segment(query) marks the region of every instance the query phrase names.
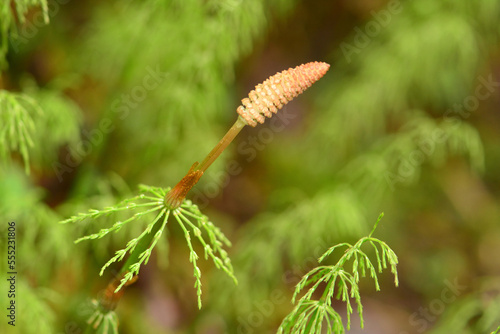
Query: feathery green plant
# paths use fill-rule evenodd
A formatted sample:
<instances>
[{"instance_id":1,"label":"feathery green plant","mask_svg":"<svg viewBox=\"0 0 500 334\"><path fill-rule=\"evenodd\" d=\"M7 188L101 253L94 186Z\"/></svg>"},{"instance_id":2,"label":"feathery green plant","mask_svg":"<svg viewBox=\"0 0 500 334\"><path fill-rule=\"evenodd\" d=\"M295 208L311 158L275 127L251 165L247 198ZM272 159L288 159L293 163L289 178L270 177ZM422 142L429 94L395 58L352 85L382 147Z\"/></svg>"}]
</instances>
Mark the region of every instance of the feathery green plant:
<instances>
[{"instance_id":1,"label":"feathery green plant","mask_svg":"<svg viewBox=\"0 0 500 334\"><path fill-rule=\"evenodd\" d=\"M212 289L217 292L218 297L212 304L215 313L222 314L228 319L237 319L241 317L245 317L254 302L268 299L272 292L280 287L282 277L286 276L290 269L299 267L313 254L318 256L330 245L347 240L355 240L365 233L369 225L362 213L363 205L356 200L353 193L346 187L338 187L322 191L309 198L304 194L300 194L291 199L288 207L277 209L275 213L266 213L256 216L241 229L241 236L232 256L232 261L239 283L237 288L229 289L222 279L212 279ZM293 188L275 189L271 196L284 202L293 192ZM308 236L315 243L304 243L304 235ZM300 229L301 233L289 233ZM221 276L218 272L214 275Z\"/></svg>"},{"instance_id":2,"label":"feathery green plant","mask_svg":"<svg viewBox=\"0 0 500 334\"><path fill-rule=\"evenodd\" d=\"M17 150L21 155L25 166L26 173L29 173L29 149L34 146L33 139L33 134L35 130L35 123L33 117L43 115L42 110L35 100L23 94L18 94L0 90L0 120L2 127L0 130L0 154L3 161L7 161L8 154Z\"/></svg>"},{"instance_id":3,"label":"feathery green plant","mask_svg":"<svg viewBox=\"0 0 500 334\"><path fill-rule=\"evenodd\" d=\"M47 0L16 0L12 1L3 1L0 5L0 16L3 20L0 20L0 71L7 67L5 59L8 49L8 39L12 32L13 38L16 38L16 34L11 30L14 30L16 20L23 24L26 22L25 15L31 7L40 6L42 11L44 23L48 23L49 21ZM13 5L14 10L11 10L11 2Z\"/></svg>"},{"instance_id":4,"label":"feathery green plant","mask_svg":"<svg viewBox=\"0 0 500 334\"><path fill-rule=\"evenodd\" d=\"M38 166L48 166L57 159L57 152L62 145L67 144L70 151L74 151L80 141L79 128L81 121L81 112L77 105L58 91L45 89L40 90L31 85L25 93L14 93L0 89L0 158L5 163L11 161L10 154L19 153L23 161L26 173L30 174L30 163L34 163ZM44 145L34 145L42 141Z\"/></svg>"},{"instance_id":5,"label":"feathery green plant","mask_svg":"<svg viewBox=\"0 0 500 334\"><path fill-rule=\"evenodd\" d=\"M361 326L363 328L363 319L361 298L358 285L360 277L370 276L374 280L376 291L380 290L377 274L389 266L395 280L395 285L398 286L397 266L398 258L391 248L384 242L372 236L383 214L381 214L369 235L362 238L353 245L346 243L341 243L328 249L318 260L321 263L336 250L347 247L343 255L335 265L317 267L308 272L296 286L292 300L294 304L299 293L307 286L313 285L299 300L292 312L284 319L278 330L278 334L287 333L311 333L322 334L326 322L327 333L344 333L345 331L340 314L333 309L332 302L334 298L341 300L346 303L347 323L347 329L350 330L350 315L354 312L351 303L351 297L355 300L360 318ZM376 256L376 266L361 247L367 243L372 246ZM314 295L322 284L327 284L319 300L313 299ZM345 265L352 260L351 272Z\"/></svg>"},{"instance_id":6,"label":"feathery green plant","mask_svg":"<svg viewBox=\"0 0 500 334\"><path fill-rule=\"evenodd\" d=\"M138 274L141 266L147 264L154 248L160 239L171 215L183 231L190 253L189 259L194 268L194 276L196 280L195 287L197 289L198 305L201 309L201 272L196 262L199 257L193 247L191 240L191 233L196 237L203 247L205 254L205 259L211 258L217 268L221 269L236 282L230 260L227 253L223 248L224 244L229 247L231 243L220 230L201 213L197 206L187 199L177 209L172 209L166 206L164 199L170 188L162 188L140 185L139 188L142 193L137 196L124 200L116 205L99 210L92 209L87 213L81 213L65 220L60 223L71 223L82 222L88 219L96 219L119 212L125 211L129 216L125 221L118 221L111 227L102 229L98 232L76 239L76 243L86 240L100 239L112 232L117 232L131 222L148 217L152 218L141 234L127 243L126 247L120 250L101 268L100 275L102 276L106 268L115 262L122 261L126 255L130 254L120 273L125 274L115 291L117 292Z\"/></svg>"}]
</instances>

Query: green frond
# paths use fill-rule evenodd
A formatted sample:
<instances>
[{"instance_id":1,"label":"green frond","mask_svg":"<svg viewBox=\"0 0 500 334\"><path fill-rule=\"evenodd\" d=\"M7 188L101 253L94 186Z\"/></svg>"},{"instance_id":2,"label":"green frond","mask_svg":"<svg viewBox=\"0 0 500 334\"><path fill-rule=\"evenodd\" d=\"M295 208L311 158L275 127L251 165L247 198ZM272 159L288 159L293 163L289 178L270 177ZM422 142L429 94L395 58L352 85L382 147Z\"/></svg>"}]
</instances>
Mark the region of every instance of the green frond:
<instances>
[{"instance_id":1,"label":"green frond","mask_svg":"<svg viewBox=\"0 0 500 334\"><path fill-rule=\"evenodd\" d=\"M323 301L309 300L303 303L285 318L284 323L285 325L280 326L277 333L279 334L290 333L304 334L315 333L324 333L323 328L326 328L326 333L333 334L343 334L345 331L340 315L334 310L332 306Z\"/></svg>"},{"instance_id":2,"label":"green frond","mask_svg":"<svg viewBox=\"0 0 500 334\"><path fill-rule=\"evenodd\" d=\"M350 329L350 315L354 312L350 299L354 299L363 328L363 308L358 284L360 276L365 277L368 273L375 283L377 292L380 289L377 274L387 267L388 263L395 278L395 285L398 286L397 269L398 258L386 243L372 236L383 214L381 214L369 236L361 238L353 245L344 243L329 248L318 260L321 263L336 250L346 247L345 252L335 265L317 267L305 274L297 285L292 299L292 303L296 302L297 295L308 286L311 286L298 301L294 309L283 321L279 328L278 333L312 333L319 334L323 333L323 327L326 323L328 333L344 333L344 326L339 315L331 306L333 297L346 303L347 329ZM373 265L369 257L361 247L365 244L371 245L376 253L377 268ZM319 292L319 287L326 284L319 300L313 300L314 296ZM351 272L345 267L348 262L352 262Z\"/></svg>"},{"instance_id":3,"label":"green frond","mask_svg":"<svg viewBox=\"0 0 500 334\"><path fill-rule=\"evenodd\" d=\"M27 89L27 93L16 93L0 90L0 156L4 163L10 161L12 153L19 153L24 163L26 172L29 173L31 160L38 166L54 164L58 158L57 154L61 146L67 143L74 156L83 156L80 152L84 149L77 145L80 143L79 130L81 119L81 113L76 104L55 91Z\"/></svg>"},{"instance_id":4,"label":"green frond","mask_svg":"<svg viewBox=\"0 0 500 334\"><path fill-rule=\"evenodd\" d=\"M4 163L8 160L8 155L14 152L19 152L23 160L25 166L25 170L29 175L29 151L34 145L33 137L35 130L35 119L43 114L42 110L35 100L23 94L12 93L4 90L0 90L0 156Z\"/></svg>"},{"instance_id":5,"label":"green frond","mask_svg":"<svg viewBox=\"0 0 500 334\"><path fill-rule=\"evenodd\" d=\"M190 261L194 266L195 288L197 289L198 301L198 307L201 308L201 272L196 263L198 256L193 247L191 242L190 231L203 247L205 255L205 259L211 258L218 269L222 269L228 276L232 278L235 284L237 284L237 280L233 273L233 268L226 251L222 249L222 242L228 244L227 238L222 235L220 231L215 231L213 224L209 222L207 217L199 214L198 207L187 200L179 209L174 210L173 214L175 219L178 223L184 232L184 235L190 251ZM203 237L202 233L202 229L209 235L209 239L208 243ZM194 224L188 217L190 217L198 223ZM221 236L220 240L216 235Z\"/></svg>"},{"instance_id":6,"label":"green frond","mask_svg":"<svg viewBox=\"0 0 500 334\"><path fill-rule=\"evenodd\" d=\"M255 217L241 232L242 237L232 258L234 267L239 282L237 291L228 288L223 279L215 279L214 288L219 296L216 307L223 313L232 314L236 317L244 315L245 310L252 300L265 300L280 283L280 278L286 276L290 269L299 265L309 258L313 261L329 244L350 238L358 238L366 229L367 224L362 212L362 204L357 201L354 194L347 189L341 187L337 189L328 189L317 194L311 198L303 198L285 209L280 213L270 213ZM309 238L315 242L304 242L304 236ZM303 268L301 275L309 268ZM233 306L228 308L228 304Z\"/></svg>"},{"instance_id":7,"label":"green frond","mask_svg":"<svg viewBox=\"0 0 500 334\"><path fill-rule=\"evenodd\" d=\"M0 5L0 15L1 19L0 24L0 71L5 69L7 65L5 58L8 51L9 37L14 39L19 38L19 34L16 31L16 20L23 24L26 22L25 14L33 7L40 7L43 15L43 20L45 24L49 24L49 13L47 0L14 0L12 1L3 1Z\"/></svg>"},{"instance_id":8,"label":"green frond","mask_svg":"<svg viewBox=\"0 0 500 334\"><path fill-rule=\"evenodd\" d=\"M134 274L138 274L140 266L144 263L147 264L152 251L166 225L169 215L165 209L162 209L156 216L151 223L149 223L142 233L136 238L131 240L127 243L126 248L116 251L116 255L109 260L101 269L100 274L102 276L105 269L115 262L121 262L127 253L132 254L141 240L151 233L153 228L159 220L162 220L160 228L155 232L153 240L149 247L144 252L139 254L139 262L133 265L136 270L130 271L131 276L126 278L128 279L122 281L122 284L115 290L118 291L125 283L133 278ZM86 240L86 237L77 240L76 243L82 240ZM152 210L148 210L142 213L148 213ZM157 212L157 209L153 210ZM93 239L91 237L87 239Z\"/></svg>"},{"instance_id":9,"label":"green frond","mask_svg":"<svg viewBox=\"0 0 500 334\"><path fill-rule=\"evenodd\" d=\"M94 220L117 213L122 212L129 217L122 221L116 221L110 228L103 228L98 232L77 239L75 243L87 240L101 239L112 232L116 233L133 222L150 221L137 237L128 241L125 248L119 250L101 267L100 276L111 264L124 260L125 255L130 254L121 271L124 275L115 291L116 293L139 274L141 266L147 264L155 247L159 242L171 215L181 228L183 230L187 245L190 251L189 260L193 265L199 307L201 308L201 271L197 265L198 255L194 249L191 238L191 232L203 247L205 254L205 259L211 258L216 268L220 269L233 279L236 285L237 280L233 273L233 268L229 257L223 246L231 246L230 242L220 230L202 214L198 207L189 200L185 200L178 209L172 210L165 206L164 199L170 188L163 188L140 185L140 195L124 200L117 204L100 210L92 209L86 213L82 213L59 222L63 224L83 222L87 220Z\"/></svg>"}]
</instances>

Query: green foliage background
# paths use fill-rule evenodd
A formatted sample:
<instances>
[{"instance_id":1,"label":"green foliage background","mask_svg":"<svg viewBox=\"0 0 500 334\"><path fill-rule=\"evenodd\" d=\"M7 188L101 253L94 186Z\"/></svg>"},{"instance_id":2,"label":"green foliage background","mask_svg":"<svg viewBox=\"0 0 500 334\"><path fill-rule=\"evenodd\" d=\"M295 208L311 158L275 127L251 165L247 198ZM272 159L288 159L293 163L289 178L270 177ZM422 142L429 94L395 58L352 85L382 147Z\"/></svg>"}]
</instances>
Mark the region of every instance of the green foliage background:
<instances>
[{"instance_id":1,"label":"green foliage background","mask_svg":"<svg viewBox=\"0 0 500 334\"><path fill-rule=\"evenodd\" d=\"M380 278L382 293L361 282L366 333L488 333L500 326L500 126L498 110L500 103L500 1L433 0L407 1L256 1L221 0L75 1L13 0L0 4L0 153L0 233L4 246L8 220L17 222L18 333L80 333L89 309L89 298L96 296L112 276L98 277L100 266L148 223L133 225L107 239L75 245L72 241L99 228L90 224L62 225L56 223L76 213L110 205L135 193L139 182L164 187L175 185L194 162L203 158L236 119L235 108L252 87L278 71L310 61L326 61L332 65L327 75L263 126L243 131L229 149L205 174L190 196L232 242L230 253L239 285L235 286L208 261L199 263L203 270L204 308L199 312L187 247L180 229L171 228L167 254L149 263L137 283L126 292L117 310L122 333L273 333L292 308L291 299L295 285L328 248L340 242L353 242L368 233L380 212L386 212L376 234L398 254L400 287L394 288L389 274ZM451 298L443 299L453 281L461 287ZM4 278L0 283L3 310L7 284ZM0 331L11 330L2 319ZM6 272L4 259L0 268Z\"/></svg>"}]
</instances>

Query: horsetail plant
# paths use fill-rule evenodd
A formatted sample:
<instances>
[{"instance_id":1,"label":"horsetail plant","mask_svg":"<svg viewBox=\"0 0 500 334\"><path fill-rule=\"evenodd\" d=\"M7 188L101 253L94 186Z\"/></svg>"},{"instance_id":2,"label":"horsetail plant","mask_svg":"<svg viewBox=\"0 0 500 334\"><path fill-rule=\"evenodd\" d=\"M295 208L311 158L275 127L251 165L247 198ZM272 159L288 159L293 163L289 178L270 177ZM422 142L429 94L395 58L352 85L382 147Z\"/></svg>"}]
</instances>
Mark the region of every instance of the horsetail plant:
<instances>
[{"instance_id":1,"label":"horsetail plant","mask_svg":"<svg viewBox=\"0 0 500 334\"><path fill-rule=\"evenodd\" d=\"M325 75L329 68L328 64L321 62L311 62L275 74L251 91L248 97L242 100L242 105L237 108L238 118L231 128L201 163L195 162L183 179L174 188L162 188L139 185L141 195L124 200L116 205L99 210L94 209L62 221L61 223L75 223L123 212L129 216L126 220L116 222L111 227L102 229L98 232L78 239L76 243L86 240L100 239L113 232L117 232L126 225L137 220L149 221L142 233L127 243L126 247L118 251L101 269L100 276L113 263L121 261L129 254L117 277L110 282L103 297L94 303L96 310L88 322L91 327L100 331L108 332L108 328L117 333L118 325L114 310L123 292L123 288L131 284L137 279L141 266L147 263L169 220L174 219L182 230L190 252L189 259L194 268L195 287L198 299L198 307L201 308L201 272L197 264L198 256L192 245L191 232L203 247L206 259L211 258L217 268L223 270L237 284L229 256L222 246L230 247L231 243L220 230L203 215L197 206L185 197L189 191L199 180L203 174L231 142L245 125L255 126L270 117L295 97L302 93L315 82Z\"/></svg>"},{"instance_id":2,"label":"horsetail plant","mask_svg":"<svg viewBox=\"0 0 500 334\"><path fill-rule=\"evenodd\" d=\"M242 99L242 104L237 109L239 117L230 129L221 140L199 165L196 161L187 174L169 193L165 199L166 205L172 208L178 207L189 191L198 181L206 170L217 158L232 141L245 125L249 125L255 127L258 123L263 124L266 117L270 118L280 109L295 97L303 92L315 82L325 75L329 68L329 64L322 62L312 62L300 65L292 69L285 70L270 77L261 84L257 85L249 94L248 98Z\"/></svg>"},{"instance_id":3,"label":"horsetail plant","mask_svg":"<svg viewBox=\"0 0 500 334\"><path fill-rule=\"evenodd\" d=\"M372 236L383 215L382 212L369 235L360 239L353 245L346 243L341 243L328 249L318 260L320 264L336 250L346 247L344 254L335 265L327 266L319 266L306 273L296 286L292 300L294 304L298 295L306 287L312 285L306 293L299 299L297 304L290 314L285 317L278 330L278 334L298 334L345 333L345 329L340 314L333 309L332 302L334 298L341 300L346 303L347 329L350 330L350 315L354 312L351 303L351 299L355 300L360 318L361 327L363 328L363 310L358 285L360 278L368 275L374 280L376 291L380 290L377 274L381 272L389 266L394 278L395 285L398 286L397 264L398 258L392 249L384 242ZM365 244L372 245L376 260L375 266L362 248ZM325 286L320 298L316 300L314 296L320 291L320 286ZM352 259L350 272L347 266ZM326 323L326 332L323 330Z\"/></svg>"}]
</instances>

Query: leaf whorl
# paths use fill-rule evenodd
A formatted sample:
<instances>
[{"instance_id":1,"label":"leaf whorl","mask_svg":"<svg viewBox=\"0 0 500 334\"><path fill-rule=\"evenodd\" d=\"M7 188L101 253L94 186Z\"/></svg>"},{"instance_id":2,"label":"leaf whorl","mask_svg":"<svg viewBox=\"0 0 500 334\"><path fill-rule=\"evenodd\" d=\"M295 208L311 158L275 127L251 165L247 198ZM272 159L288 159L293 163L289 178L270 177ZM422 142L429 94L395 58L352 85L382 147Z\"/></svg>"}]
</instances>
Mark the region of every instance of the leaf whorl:
<instances>
[{"instance_id":1,"label":"leaf whorl","mask_svg":"<svg viewBox=\"0 0 500 334\"><path fill-rule=\"evenodd\" d=\"M325 75L331 65L323 62L310 62L278 73L268 78L262 83L258 85L249 93L248 98L242 99L242 104L237 108L237 112L248 125L254 127L259 123L264 123L265 117L269 118L295 97L302 93L315 82Z\"/></svg>"}]
</instances>

